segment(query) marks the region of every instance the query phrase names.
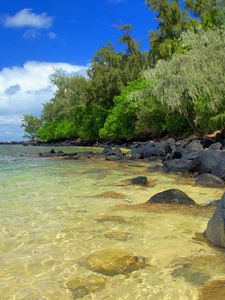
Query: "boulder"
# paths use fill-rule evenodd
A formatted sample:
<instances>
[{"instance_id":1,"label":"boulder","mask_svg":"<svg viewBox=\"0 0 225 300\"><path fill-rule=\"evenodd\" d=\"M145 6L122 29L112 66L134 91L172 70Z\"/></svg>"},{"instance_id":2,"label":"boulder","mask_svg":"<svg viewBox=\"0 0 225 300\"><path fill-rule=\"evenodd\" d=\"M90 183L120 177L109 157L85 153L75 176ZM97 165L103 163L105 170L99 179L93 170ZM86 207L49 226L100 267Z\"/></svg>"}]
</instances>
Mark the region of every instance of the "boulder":
<instances>
[{"instance_id":1,"label":"boulder","mask_svg":"<svg viewBox=\"0 0 225 300\"><path fill-rule=\"evenodd\" d=\"M171 172L178 173L176 172L185 173L191 173L195 172L198 168L198 163L197 163L194 161L187 159L186 159L180 158L182 159L176 159L164 161L164 165L163 170L165 172Z\"/></svg>"},{"instance_id":2,"label":"boulder","mask_svg":"<svg viewBox=\"0 0 225 300\"><path fill-rule=\"evenodd\" d=\"M206 150L199 153L199 165L200 165L199 169L199 173L210 173L225 180L225 151L218 151L214 150L210 151Z\"/></svg>"},{"instance_id":3,"label":"boulder","mask_svg":"<svg viewBox=\"0 0 225 300\"><path fill-rule=\"evenodd\" d=\"M222 144L219 142L218 142L211 144L208 148L208 150L221 150L222 148Z\"/></svg>"},{"instance_id":4,"label":"boulder","mask_svg":"<svg viewBox=\"0 0 225 300\"><path fill-rule=\"evenodd\" d=\"M118 250L102 250L94 252L81 261L81 265L94 272L100 273L109 276L113 276L121 274L125 274L130 273L137 270L142 269L148 266L147 259L141 256L135 256L126 252Z\"/></svg>"},{"instance_id":5,"label":"boulder","mask_svg":"<svg viewBox=\"0 0 225 300\"><path fill-rule=\"evenodd\" d=\"M194 179L196 180L196 184L199 185L210 187L221 188L225 187L224 186L224 181L220 178L214 175L208 173L204 173L199 175Z\"/></svg>"},{"instance_id":6,"label":"boulder","mask_svg":"<svg viewBox=\"0 0 225 300\"><path fill-rule=\"evenodd\" d=\"M150 198L150 199L146 202L150 204L153 203L159 203L172 204L191 205L196 205L196 203L188 196L182 191L181 191L177 189L170 189L156 194Z\"/></svg>"},{"instance_id":7,"label":"boulder","mask_svg":"<svg viewBox=\"0 0 225 300\"><path fill-rule=\"evenodd\" d=\"M216 246L225 248L225 192L217 207L213 215L209 221L207 227L207 228L204 234L208 241L209 241L214 245Z\"/></svg>"},{"instance_id":8,"label":"boulder","mask_svg":"<svg viewBox=\"0 0 225 300\"><path fill-rule=\"evenodd\" d=\"M131 179L131 183L135 185L147 185L148 182L147 177L143 176L139 176L135 178L133 178Z\"/></svg>"},{"instance_id":9,"label":"boulder","mask_svg":"<svg viewBox=\"0 0 225 300\"><path fill-rule=\"evenodd\" d=\"M200 151L203 150L203 147L200 140L194 140L192 141L188 144L187 144L185 148L188 150Z\"/></svg>"},{"instance_id":10,"label":"boulder","mask_svg":"<svg viewBox=\"0 0 225 300\"><path fill-rule=\"evenodd\" d=\"M102 154L103 155L107 158L105 159L112 160L121 160L123 158L123 154L120 148L118 147L113 148L109 146L108 146L103 149Z\"/></svg>"},{"instance_id":11,"label":"boulder","mask_svg":"<svg viewBox=\"0 0 225 300\"><path fill-rule=\"evenodd\" d=\"M162 157L166 155L169 151L171 151L170 145L169 143L165 141L161 142L152 142L154 141L142 144L139 144L135 146L137 147L132 147L131 152L131 158L134 159L141 159L155 157Z\"/></svg>"}]
</instances>

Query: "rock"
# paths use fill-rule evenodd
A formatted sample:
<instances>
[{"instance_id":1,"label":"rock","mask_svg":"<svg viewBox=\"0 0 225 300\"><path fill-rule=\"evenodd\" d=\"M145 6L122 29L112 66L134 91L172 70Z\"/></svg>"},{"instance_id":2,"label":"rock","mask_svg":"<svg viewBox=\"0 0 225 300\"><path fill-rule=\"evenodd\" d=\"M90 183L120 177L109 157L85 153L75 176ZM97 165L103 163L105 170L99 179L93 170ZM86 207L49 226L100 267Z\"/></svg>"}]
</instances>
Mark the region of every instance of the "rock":
<instances>
[{"instance_id":1,"label":"rock","mask_svg":"<svg viewBox=\"0 0 225 300\"><path fill-rule=\"evenodd\" d=\"M213 215L209 221L205 233L206 239L212 243L212 244L216 246L225 248L225 192L217 207Z\"/></svg>"},{"instance_id":2,"label":"rock","mask_svg":"<svg viewBox=\"0 0 225 300\"><path fill-rule=\"evenodd\" d=\"M65 287L71 291L73 295L73 299L77 299L83 297L83 296L95 293L101 290L105 287L106 283L106 279L105 279L102 277L95 275L90 275L86 277L79 277L72 280L68 281L65 283Z\"/></svg>"},{"instance_id":3,"label":"rock","mask_svg":"<svg viewBox=\"0 0 225 300\"><path fill-rule=\"evenodd\" d=\"M126 218L125 218L121 216L110 216L104 215L106 216L99 217L94 219L98 222L110 222L123 223L127 223L127 222Z\"/></svg>"},{"instance_id":4,"label":"rock","mask_svg":"<svg viewBox=\"0 0 225 300\"><path fill-rule=\"evenodd\" d=\"M208 173L204 173L199 175L198 175L195 180L196 180L196 184L204 186L211 187L223 188L224 186L224 181L220 178L214 175Z\"/></svg>"},{"instance_id":5,"label":"rock","mask_svg":"<svg viewBox=\"0 0 225 300\"><path fill-rule=\"evenodd\" d=\"M102 156L103 154L107 160L120 160L122 159L124 155L123 154L119 147L113 148L109 146L107 146L107 148L106 146L102 152Z\"/></svg>"},{"instance_id":6,"label":"rock","mask_svg":"<svg viewBox=\"0 0 225 300\"><path fill-rule=\"evenodd\" d=\"M225 151L218 151L214 150L210 151L206 150L199 153L199 161L200 165L199 169L199 173L210 173L225 180Z\"/></svg>"},{"instance_id":7,"label":"rock","mask_svg":"<svg viewBox=\"0 0 225 300\"><path fill-rule=\"evenodd\" d=\"M176 172L185 173L191 173L195 172L198 167L198 163L197 163L194 161L188 159L184 159L183 158L179 159L175 159L162 162L164 166L162 171L170 173L171 172L178 173Z\"/></svg>"},{"instance_id":8,"label":"rock","mask_svg":"<svg viewBox=\"0 0 225 300\"><path fill-rule=\"evenodd\" d=\"M222 148L222 144L219 142L211 144L208 148L208 150L221 150Z\"/></svg>"},{"instance_id":9,"label":"rock","mask_svg":"<svg viewBox=\"0 0 225 300\"><path fill-rule=\"evenodd\" d=\"M51 154L55 154L55 150L53 149L52 149L47 153Z\"/></svg>"},{"instance_id":10,"label":"rock","mask_svg":"<svg viewBox=\"0 0 225 300\"><path fill-rule=\"evenodd\" d=\"M131 179L131 183L135 185L147 185L148 183L147 177L143 176L139 176L135 178L133 178Z\"/></svg>"},{"instance_id":11,"label":"rock","mask_svg":"<svg viewBox=\"0 0 225 300\"><path fill-rule=\"evenodd\" d=\"M125 252L117 250L101 250L93 253L81 261L81 265L94 272L100 273L109 276L113 276L121 274L126 274L144 268L148 266L147 259L141 256L135 256Z\"/></svg>"},{"instance_id":12,"label":"rock","mask_svg":"<svg viewBox=\"0 0 225 300\"><path fill-rule=\"evenodd\" d=\"M203 147L200 140L194 140L192 141L188 144L187 144L185 148L188 150L194 150L199 151L203 150Z\"/></svg>"},{"instance_id":13,"label":"rock","mask_svg":"<svg viewBox=\"0 0 225 300\"><path fill-rule=\"evenodd\" d=\"M58 153L56 154L62 154L63 156L64 152L61 150L60 150L56 152Z\"/></svg>"},{"instance_id":14,"label":"rock","mask_svg":"<svg viewBox=\"0 0 225 300\"><path fill-rule=\"evenodd\" d=\"M177 189L170 189L156 194L150 198L150 199L146 202L150 204L153 203L161 203L172 204L191 205L196 205L196 203L188 196L183 192Z\"/></svg>"},{"instance_id":15,"label":"rock","mask_svg":"<svg viewBox=\"0 0 225 300\"><path fill-rule=\"evenodd\" d=\"M204 206L206 207L217 207L221 199L217 199L219 200L214 200L209 202Z\"/></svg>"},{"instance_id":16,"label":"rock","mask_svg":"<svg viewBox=\"0 0 225 300\"><path fill-rule=\"evenodd\" d=\"M161 157L165 156L167 152L171 151L170 144L167 142L152 142L154 141L142 144L138 144L135 146L131 148L131 158L134 159L140 159L156 157Z\"/></svg>"},{"instance_id":17,"label":"rock","mask_svg":"<svg viewBox=\"0 0 225 300\"><path fill-rule=\"evenodd\" d=\"M201 288L199 292L199 296L198 300L220 300L225 299L225 280L214 280L209 282Z\"/></svg>"},{"instance_id":18,"label":"rock","mask_svg":"<svg viewBox=\"0 0 225 300\"><path fill-rule=\"evenodd\" d=\"M104 235L106 238L115 240L120 241L126 241L128 239L129 235L128 233L124 232L117 231L115 230L111 230L113 231L106 232Z\"/></svg>"}]
</instances>

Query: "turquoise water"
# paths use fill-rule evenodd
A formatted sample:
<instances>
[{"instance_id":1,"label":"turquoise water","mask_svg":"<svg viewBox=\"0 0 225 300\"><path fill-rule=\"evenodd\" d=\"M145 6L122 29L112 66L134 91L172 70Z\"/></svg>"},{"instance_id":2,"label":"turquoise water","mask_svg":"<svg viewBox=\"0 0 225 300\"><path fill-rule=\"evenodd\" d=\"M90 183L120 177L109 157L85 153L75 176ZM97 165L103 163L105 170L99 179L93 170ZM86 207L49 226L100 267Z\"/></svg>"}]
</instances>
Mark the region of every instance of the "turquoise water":
<instances>
[{"instance_id":1,"label":"turquoise water","mask_svg":"<svg viewBox=\"0 0 225 300\"><path fill-rule=\"evenodd\" d=\"M39 157L37 153L49 150L51 148L13 145L0 145L0 299L33 299L37 300L44 299L141 299L197 299L199 289L208 281L219 278L225 278L225 259L223 253L205 243L194 238L197 233L204 231L212 211L185 213L181 211L166 210L152 211L131 205L145 203L154 193L170 188L180 188L200 204L206 204L209 200L218 199L225 190L196 187L191 179L168 176L147 170L148 164L136 162L112 162L101 159L89 159L73 161ZM144 268L125 275L108 276L98 273L79 263L91 254L100 251L119 251L145 257L150 263ZM149 188L129 185L129 179L139 175L148 176ZM90 276L99 276L95 278L105 281L103 288L90 291ZM81 282L79 288L69 289L68 281ZM90 150L72 147L62 148L66 152Z\"/></svg>"}]
</instances>

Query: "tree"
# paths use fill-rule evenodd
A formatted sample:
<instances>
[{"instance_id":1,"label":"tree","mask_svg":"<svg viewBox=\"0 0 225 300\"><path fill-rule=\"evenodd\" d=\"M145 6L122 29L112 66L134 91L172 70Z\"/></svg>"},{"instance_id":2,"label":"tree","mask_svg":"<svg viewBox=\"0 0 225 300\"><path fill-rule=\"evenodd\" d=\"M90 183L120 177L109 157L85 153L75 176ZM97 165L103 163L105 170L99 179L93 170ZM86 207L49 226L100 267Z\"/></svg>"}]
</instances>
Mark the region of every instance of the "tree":
<instances>
[{"instance_id":1,"label":"tree","mask_svg":"<svg viewBox=\"0 0 225 300\"><path fill-rule=\"evenodd\" d=\"M34 140L36 140L36 133L37 131L40 127L41 123L40 124L40 119L29 114L24 114L23 117L21 127L23 127L25 132L26 132L23 137L33 141Z\"/></svg>"},{"instance_id":2,"label":"tree","mask_svg":"<svg viewBox=\"0 0 225 300\"><path fill-rule=\"evenodd\" d=\"M146 3L149 9L157 13L156 20L160 21L159 22L158 27L156 31L150 31L150 42L151 40L150 58L151 64L154 65L158 59L170 59L175 52L179 49L179 38L183 32L190 28L190 18L186 10L182 10L179 0L146 0Z\"/></svg>"},{"instance_id":3,"label":"tree","mask_svg":"<svg viewBox=\"0 0 225 300\"><path fill-rule=\"evenodd\" d=\"M220 126L216 129L222 129L225 125L220 123L225 113L225 50L225 30L219 29L210 29L206 31L202 29L197 34L193 32L184 33L182 36L182 42L186 47L190 49L186 54L174 54L170 61L160 60L154 69L149 70L145 72L145 77L154 84L151 93L162 103L168 107L171 111L180 112L187 120L193 129L202 129L207 131L211 127ZM221 115L219 119L215 118L218 113ZM217 125L214 123L218 121Z\"/></svg>"},{"instance_id":4,"label":"tree","mask_svg":"<svg viewBox=\"0 0 225 300\"><path fill-rule=\"evenodd\" d=\"M212 27L214 26L219 27L223 26L225 21L225 5L224 0L185 0L186 4L186 9L191 11L199 21L201 24L203 28L207 28Z\"/></svg>"}]
</instances>

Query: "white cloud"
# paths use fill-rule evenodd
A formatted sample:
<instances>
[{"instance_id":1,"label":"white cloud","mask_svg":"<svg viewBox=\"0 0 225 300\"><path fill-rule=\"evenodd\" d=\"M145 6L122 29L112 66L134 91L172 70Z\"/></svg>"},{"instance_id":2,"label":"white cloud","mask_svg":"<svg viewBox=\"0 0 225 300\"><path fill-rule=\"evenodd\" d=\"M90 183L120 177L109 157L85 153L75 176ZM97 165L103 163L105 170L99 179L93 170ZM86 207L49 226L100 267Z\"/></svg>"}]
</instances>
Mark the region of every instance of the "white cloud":
<instances>
[{"instance_id":1,"label":"white cloud","mask_svg":"<svg viewBox=\"0 0 225 300\"><path fill-rule=\"evenodd\" d=\"M3 21L4 26L9 27L18 27L16 28L23 27L43 28L48 28L52 26L53 22L53 17L48 16L46 13L37 14L32 11L32 9L26 8L19 11L14 15L5 17Z\"/></svg>"},{"instance_id":2,"label":"white cloud","mask_svg":"<svg viewBox=\"0 0 225 300\"><path fill-rule=\"evenodd\" d=\"M50 32L49 31L48 36L50 40L54 40L58 37L57 36L54 32Z\"/></svg>"},{"instance_id":3,"label":"white cloud","mask_svg":"<svg viewBox=\"0 0 225 300\"><path fill-rule=\"evenodd\" d=\"M30 29L24 32L26 33L23 34L23 38L30 40L33 39L37 39L41 37L41 33L39 31L32 29Z\"/></svg>"},{"instance_id":4,"label":"white cloud","mask_svg":"<svg viewBox=\"0 0 225 300\"><path fill-rule=\"evenodd\" d=\"M50 75L55 72L56 69L61 69L68 73L76 73L85 74L87 68L84 66L80 66L63 63L53 63L31 61L26 63L21 67L17 67L5 68L0 71L0 140L7 140L22 139L22 132L20 128L21 117L26 113L38 116L40 113L42 108L42 104L51 99L55 91L55 87L50 83Z\"/></svg>"}]
</instances>

